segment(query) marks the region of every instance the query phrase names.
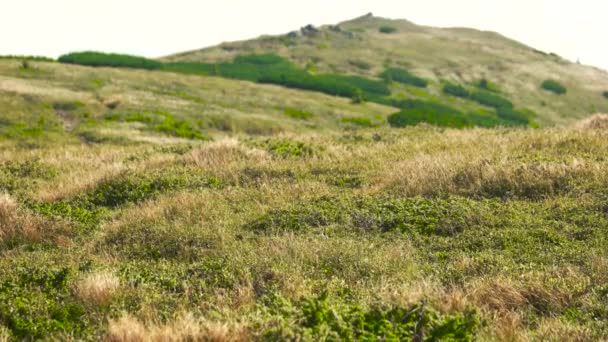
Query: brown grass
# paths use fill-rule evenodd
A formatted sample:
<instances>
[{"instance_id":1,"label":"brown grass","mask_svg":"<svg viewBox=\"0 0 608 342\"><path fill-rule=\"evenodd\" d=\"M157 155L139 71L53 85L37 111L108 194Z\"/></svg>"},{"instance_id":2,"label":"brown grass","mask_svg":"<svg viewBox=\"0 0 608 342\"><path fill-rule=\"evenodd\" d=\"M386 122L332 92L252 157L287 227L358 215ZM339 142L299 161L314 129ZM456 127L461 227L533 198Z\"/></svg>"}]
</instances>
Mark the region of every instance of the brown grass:
<instances>
[{"instance_id":1,"label":"brown grass","mask_svg":"<svg viewBox=\"0 0 608 342\"><path fill-rule=\"evenodd\" d=\"M66 223L47 219L33 214L19 206L9 195L0 193L0 245L9 241L18 242L39 243L46 240L58 243L68 243L65 238L70 232L70 228Z\"/></svg>"},{"instance_id":2,"label":"brown grass","mask_svg":"<svg viewBox=\"0 0 608 342\"><path fill-rule=\"evenodd\" d=\"M608 114L595 114L595 115L580 121L574 126L581 129L608 129Z\"/></svg>"},{"instance_id":3,"label":"brown grass","mask_svg":"<svg viewBox=\"0 0 608 342\"><path fill-rule=\"evenodd\" d=\"M120 287L120 280L114 275L107 272L91 273L78 282L76 290L78 297L82 300L90 304L101 305L105 304L111 301Z\"/></svg>"},{"instance_id":4,"label":"brown grass","mask_svg":"<svg viewBox=\"0 0 608 342\"><path fill-rule=\"evenodd\" d=\"M230 342L246 341L250 339L244 326L238 324L230 325L201 319L197 319L191 314L182 314L173 321L163 325L151 324L145 324L138 320L130 316L124 316L116 320L110 321L107 335L104 341L111 342L193 342L198 341L221 342Z\"/></svg>"}]
</instances>

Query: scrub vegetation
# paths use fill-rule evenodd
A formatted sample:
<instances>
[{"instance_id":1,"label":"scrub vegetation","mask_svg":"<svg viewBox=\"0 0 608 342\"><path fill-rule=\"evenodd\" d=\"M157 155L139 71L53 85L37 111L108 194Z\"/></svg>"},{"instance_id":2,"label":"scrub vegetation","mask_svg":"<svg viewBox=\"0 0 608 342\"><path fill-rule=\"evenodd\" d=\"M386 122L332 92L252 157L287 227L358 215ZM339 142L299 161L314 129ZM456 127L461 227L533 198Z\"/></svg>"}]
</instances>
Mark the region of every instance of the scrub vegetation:
<instances>
[{"instance_id":1,"label":"scrub vegetation","mask_svg":"<svg viewBox=\"0 0 608 342\"><path fill-rule=\"evenodd\" d=\"M599 341L608 340L608 157L608 120L603 113L578 121L576 113L562 112L563 120L534 104L547 97L567 108L574 95L587 93L568 81L568 92L559 97L543 91L535 78L525 93L513 90L513 80L482 74L437 79L415 60L400 63L348 56L352 60L365 60L369 69L346 62L328 70L321 60L307 58L303 63L269 51L241 51L231 58L203 61L163 59L158 69L145 60L94 54L75 57L98 63L55 63L39 59L5 58L0 64L0 341L60 340L73 341L277 341L357 340L466 341ZM398 39L420 28L410 23L389 21L367 16L331 29L327 37ZM293 46L325 36L326 28L307 27L289 36ZM598 91L606 87L594 87L592 98L606 103ZM379 33L383 24L397 28L390 34ZM315 73L301 66L309 62L319 66ZM357 68L362 74L347 73L341 66ZM286 43L266 37L266 45Z\"/></svg>"}]
</instances>

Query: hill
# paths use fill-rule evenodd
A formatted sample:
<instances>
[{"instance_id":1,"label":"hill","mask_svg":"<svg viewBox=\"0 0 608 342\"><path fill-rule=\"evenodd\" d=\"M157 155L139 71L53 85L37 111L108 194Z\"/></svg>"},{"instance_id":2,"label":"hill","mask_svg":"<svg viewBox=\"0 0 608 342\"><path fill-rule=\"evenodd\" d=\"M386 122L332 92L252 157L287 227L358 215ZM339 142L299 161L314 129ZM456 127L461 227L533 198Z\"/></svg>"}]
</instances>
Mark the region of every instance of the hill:
<instances>
[{"instance_id":1,"label":"hill","mask_svg":"<svg viewBox=\"0 0 608 342\"><path fill-rule=\"evenodd\" d=\"M432 29L401 21L364 17L332 27L312 28L284 37L269 37L156 60L123 55L91 53L68 54L59 62L42 58L10 57L0 59L0 340L129 341L413 340L418 341L601 341L608 340L608 172L606 116L599 114L569 125L597 100L591 88L604 89L604 73L537 52L495 34L463 29ZM443 45L451 54L429 53L424 60L422 50ZM402 42L420 45L420 52L413 51ZM337 54L338 41L349 54ZM355 46L370 43L379 51ZM512 57L498 59L498 50ZM509 67L492 69L493 62Z\"/></svg>"},{"instance_id":2,"label":"hill","mask_svg":"<svg viewBox=\"0 0 608 342\"><path fill-rule=\"evenodd\" d=\"M388 67L401 68L430 81L430 86L425 89L394 84L397 97L432 99L461 108L472 108L467 101L451 98L442 93L442 82L446 81L472 88L484 79L493 84L518 107L527 108L538 114L538 120L541 125L566 124L594 113L608 111L608 100L601 95L608 87L608 72L570 62L554 54L542 52L494 33L462 28L435 28L416 25L406 20L393 20L368 15L343 23L316 28L310 27L279 36L266 36L242 42L231 42L200 50L181 53L163 58L167 62L228 62L240 55L266 53L275 53L303 67L325 73L349 74L376 77ZM556 80L567 88L567 95L561 96L541 89L541 84L547 80Z\"/></svg>"}]
</instances>

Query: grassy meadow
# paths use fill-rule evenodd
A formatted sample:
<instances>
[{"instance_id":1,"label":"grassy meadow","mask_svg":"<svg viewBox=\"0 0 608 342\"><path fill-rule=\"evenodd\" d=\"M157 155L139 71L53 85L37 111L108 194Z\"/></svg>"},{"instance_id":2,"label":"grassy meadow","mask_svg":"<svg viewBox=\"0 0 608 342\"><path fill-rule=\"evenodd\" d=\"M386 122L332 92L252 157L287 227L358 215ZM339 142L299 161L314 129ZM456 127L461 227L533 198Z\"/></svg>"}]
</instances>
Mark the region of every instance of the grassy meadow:
<instances>
[{"instance_id":1,"label":"grassy meadow","mask_svg":"<svg viewBox=\"0 0 608 342\"><path fill-rule=\"evenodd\" d=\"M251 80L241 74L234 50L223 47L168 57L159 62L114 55L132 68L88 67L42 59L0 58L0 341L64 340L69 341L321 341L359 340L370 341L599 341L608 340L608 122L605 115L575 125L578 119L592 113L571 111L578 95L582 104L607 109L603 73L574 65L563 66L569 76L583 69L598 77L586 85L558 73L506 79L498 65L495 80L473 68L454 78L454 64L443 70L443 60L430 61L441 67L433 77L424 66L387 67L374 56L328 65L329 55L308 66L306 87L282 87L280 81L262 82L269 74ZM455 33L482 41L496 35L462 29L442 30L366 17L335 27L302 29L308 36L292 35L294 53L307 60L291 61L303 69L309 57L299 50L324 33L359 39L375 37L384 42L412 37L420 44L433 33L447 44ZM326 84L343 88L345 79L389 93L385 98L360 99L324 91ZM277 38L232 44L248 53L258 53L258 47L293 46ZM554 59L502 38L487 51L509 47L509 52ZM429 112L461 129L429 126ZM191 72L202 59L219 74ZM554 70L543 59L538 70ZM470 121L452 118L455 109ZM322 45L308 51L330 53Z\"/></svg>"}]
</instances>

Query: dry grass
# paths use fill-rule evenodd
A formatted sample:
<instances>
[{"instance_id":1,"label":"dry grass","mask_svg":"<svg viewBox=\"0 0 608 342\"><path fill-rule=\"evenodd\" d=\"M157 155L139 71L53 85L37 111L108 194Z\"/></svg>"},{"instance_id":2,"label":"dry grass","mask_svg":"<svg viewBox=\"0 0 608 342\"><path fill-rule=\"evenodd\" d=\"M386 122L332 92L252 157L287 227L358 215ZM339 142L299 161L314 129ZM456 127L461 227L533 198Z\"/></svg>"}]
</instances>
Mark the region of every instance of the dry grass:
<instances>
[{"instance_id":1,"label":"dry grass","mask_svg":"<svg viewBox=\"0 0 608 342\"><path fill-rule=\"evenodd\" d=\"M182 314L174 320L166 324L161 325L153 324L145 324L130 316L124 316L118 319L110 321L107 335L104 341L111 342L191 342L197 341L222 342L233 342L246 341L250 339L245 328L239 324L231 325L223 323L208 321L194 318L192 314Z\"/></svg>"},{"instance_id":2,"label":"dry grass","mask_svg":"<svg viewBox=\"0 0 608 342\"><path fill-rule=\"evenodd\" d=\"M103 305L110 302L120 288L120 280L114 274L107 272L98 272L87 275L77 283L76 288L77 297L89 304L96 305Z\"/></svg>"},{"instance_id":3,"label":"dry grass","mask_svg":"<svg viewBox=\"0 0 608 342\"><path fill-rule=\"evenodd\" d=\"M608 129L608 114L596 114L592 116L581 121L576 123L575 127L582 129Z\"/></svg>"},{"instance_id":4,"label":"dry grass","mask_svg":"<svg viewBox=\"0 0 608 342\"><path fill-rule=\"evenodd\" d=\"M49 219L33 214L19 206L9 195L0 193L0 245L8 242L31 243L51 242L70 245L66 237L70 234L71 230L68 223Z\"/></svg>"}]
</instances>

